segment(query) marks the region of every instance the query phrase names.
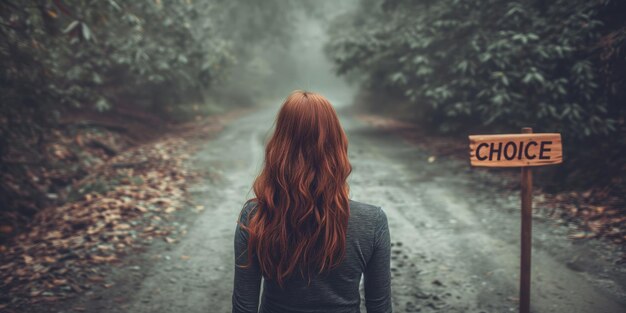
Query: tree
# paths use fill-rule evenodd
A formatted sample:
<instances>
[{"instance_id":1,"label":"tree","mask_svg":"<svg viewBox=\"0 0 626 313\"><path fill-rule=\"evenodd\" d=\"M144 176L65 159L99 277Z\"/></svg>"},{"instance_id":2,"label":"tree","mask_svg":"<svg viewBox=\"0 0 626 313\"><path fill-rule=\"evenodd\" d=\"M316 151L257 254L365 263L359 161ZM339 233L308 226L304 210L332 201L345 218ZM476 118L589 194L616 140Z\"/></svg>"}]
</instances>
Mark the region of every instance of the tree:
<instances>
[{"instance_id":1,"label":"tree","mask_svg":"<svg viewBox=\"0 0 626 313\"><path fill-rule=\"evenodd\" d=\"M466 133L470 131L509 132L524 126L534 126L542 131L562 132L569 147L598 146L600 142L609 145L604 148L611 157L603 163L617 164L621 158L610 153L617 147L622 150L626 147L621 139L624 129L625 71L626 26L622 14L626 9L624 2L571 0L545 1L518 1L488 0L470 1L448 0L436 1L382 0L362 0L359 9L349 16L339 17L331 29L332 37L326 48L341 74L360 73L368 86L383 87L392 94L404 97L411 104L406 110L413 111L420 122L440 131ZM571 159L583 156L575 148ZM581 159L589 161L590 155Z\"/></svg>"}]
</instances>

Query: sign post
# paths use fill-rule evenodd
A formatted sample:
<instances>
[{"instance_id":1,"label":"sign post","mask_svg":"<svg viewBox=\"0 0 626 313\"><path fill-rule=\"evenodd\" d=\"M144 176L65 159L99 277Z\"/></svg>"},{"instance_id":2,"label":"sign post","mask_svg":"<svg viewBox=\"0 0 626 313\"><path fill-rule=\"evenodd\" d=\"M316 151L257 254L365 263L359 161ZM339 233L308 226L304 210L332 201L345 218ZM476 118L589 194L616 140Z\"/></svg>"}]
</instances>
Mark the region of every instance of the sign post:
<instances>
[{"instance_id":1,"label":"sign post","mask_svg":"<svg viewBox=\"0 0 626 313\"><path fill-rule=\"evenodd\" d=\"M519 312L526 313L530 312L531 259L532 235L532 191L533 187L532 170L530 167L522 167L521 170L521 251L520 280ZM532 133L532 128L523 128L521 133Z\"/></svg>"},{"instance_id":2,"label":"sign post","mask_svg":"<svg viewBox=\"0 0 626 313\"><path fill-rule=\"evenodd\" d=\"M524 127L521 134L479 135L470 135L470 161L472 166L479 167L521 167L521 249L519 309L519 313L530 313L531 262L532 224L532 191L533 187L532 166L542 166L562 163L562 146L560 133L532 133L532 128Z\"/></svg>"}]
</instances>

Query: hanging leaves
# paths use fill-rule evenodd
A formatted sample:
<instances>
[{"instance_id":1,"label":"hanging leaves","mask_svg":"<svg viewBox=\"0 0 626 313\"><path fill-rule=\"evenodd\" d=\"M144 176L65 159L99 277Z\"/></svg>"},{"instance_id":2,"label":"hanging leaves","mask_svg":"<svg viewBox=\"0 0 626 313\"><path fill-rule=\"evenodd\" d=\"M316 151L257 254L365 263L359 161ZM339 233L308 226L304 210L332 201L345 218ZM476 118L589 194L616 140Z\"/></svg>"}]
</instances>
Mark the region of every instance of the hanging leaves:
<instances>
[{"instance_id":1,"label":"hanging leaves","mask_svg":"<svg viewBox=\"0 0 626 313\"><path fill-rule=\"evenodd\" d=\"M539 5L528 2L521 3L498 0L463 2L452 0L432 2L388 0L363 0L353 14L341 17L331 26L331 39L327 46L327 51L336 64L339 73L354 71L367 78L366 82L393 94L406 95L421 122L429 122L432 127L448 131L472 129L479 125L489 125L491 131L516 129L526 125L542 125L544 131L566 132L568 138L582 139L614 132L616 123L624 123L614 114L623 101L624 93L615 91L625 89L623 74L612 80L601 79L600 72L607 68L597 49L603 34L612 34L615 27L624 27L624 22L607 28L601 19L619 18L611 11L612 2L571 1L561 0ZM621 40L612 41L606 51L625 51L626 41L622 35ZM574 111L567 105L575 101L580 107Z\"/></svg>"}]
</instances>

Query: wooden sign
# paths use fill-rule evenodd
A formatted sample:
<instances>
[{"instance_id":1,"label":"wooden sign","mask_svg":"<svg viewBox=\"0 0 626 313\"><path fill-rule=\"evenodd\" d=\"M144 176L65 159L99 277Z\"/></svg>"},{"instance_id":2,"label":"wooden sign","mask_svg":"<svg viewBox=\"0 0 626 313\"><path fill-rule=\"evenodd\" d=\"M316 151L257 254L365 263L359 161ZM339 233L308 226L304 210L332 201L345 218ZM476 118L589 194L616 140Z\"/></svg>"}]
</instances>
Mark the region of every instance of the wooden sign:
<instances>
[{"instance_id":1,"label":"wooden sign","mask_svg":"<svg viewBox=\"0 0 626 313\"><path fill-rule=\"evenodd\" d=\"M470 160L472 166L485 167L515 167L538 166L550 165L562 163L562 150L561 135L557 133L528 133L524 134L473 135L469 135L470 145Z\"/></svg>"},{"instance_id":2,"label":"wooden sign","mask_svg":"<svg viewBox=\"0 0 626 313\"><path fill-rule=\"evenodd\" d=\"M522 128L522 134L475 135L470 135L470 160L472 166L485 167L521 167L521 225L520 282L519 313L530 313L532 230L532 192L533 186L532 171L530 167L557 164L562 163L562 150L561 135L557 133L532 133L532 128Z\"/></svg>"}]
</instances>

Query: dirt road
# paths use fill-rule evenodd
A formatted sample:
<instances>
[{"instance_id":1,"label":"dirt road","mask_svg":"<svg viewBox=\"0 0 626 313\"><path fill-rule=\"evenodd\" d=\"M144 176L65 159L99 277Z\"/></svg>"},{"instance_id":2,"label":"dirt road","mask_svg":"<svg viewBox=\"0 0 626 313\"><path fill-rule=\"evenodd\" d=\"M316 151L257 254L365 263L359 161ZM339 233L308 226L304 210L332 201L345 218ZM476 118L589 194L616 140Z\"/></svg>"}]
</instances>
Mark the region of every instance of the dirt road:
<instances>
[{"instance_id":1,"label":"dirt road","mask_svg":"<svg viewBox=\"0 0 626 313\"><path fill-rule=\"evenodd\" d=\"M393 246L393 300L395 312L516 312L519 232L518 194L502 189L499 176L486 171L471 171L466 163L441 157L428 163L429 152L403 142L396 134L381 131L359 121L347 110L341 109L342 121L350 140L350 156L354 169L350 180L353 199L382 206L388 216ZM113 288L96 288L59 310L53 307L41 307L35 311L72 312L77 308L90 312L230 312L233 271L233 237L237 215L243 203L250 195L250 185L262 162L263 141L272 123L277 108L269 108L247 115L232 123L215 140L205 143L193 160L197 169L207 175L190 190L193 201L204 206L205 210L200 214L189 211L188 216L182 218L189 231L177 245L157 244L141 255L133 257L112 273ZM572 242L565 237L567 229L541 217L536 217L534 223L534 242L532 304L533 312L626 312L625 266L615 265L611 247L598 241Z\"/></svg>"}]
</instances>

